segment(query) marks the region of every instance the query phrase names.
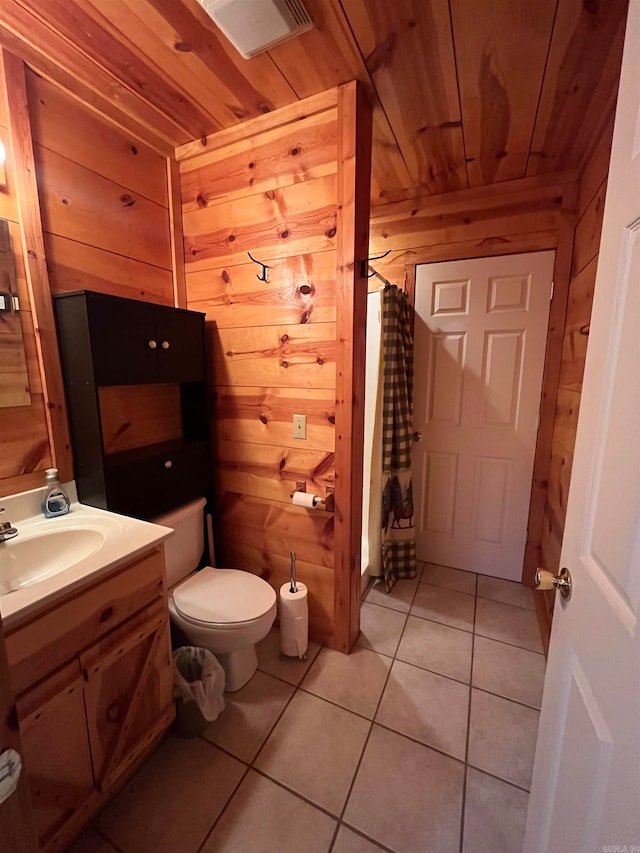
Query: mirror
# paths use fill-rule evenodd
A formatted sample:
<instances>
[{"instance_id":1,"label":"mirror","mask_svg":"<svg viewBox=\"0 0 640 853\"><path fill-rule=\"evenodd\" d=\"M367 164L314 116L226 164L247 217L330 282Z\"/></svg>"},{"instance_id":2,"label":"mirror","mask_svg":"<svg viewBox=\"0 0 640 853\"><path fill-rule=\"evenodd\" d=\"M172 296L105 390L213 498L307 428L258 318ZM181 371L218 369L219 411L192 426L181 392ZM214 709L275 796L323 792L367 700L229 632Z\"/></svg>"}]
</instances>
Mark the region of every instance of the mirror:
<instances>
[{"instance_id":1,"label":"mirror","mask_svg":"<svg viewBox=\"0 0 640 853\"><path fill-rule=\"evenodd\" d=\"M0 407L27 406L31 404L27 367L21 320L15 261L12 249L9 222L0 219Z\"/></svg>"}]
</instances>

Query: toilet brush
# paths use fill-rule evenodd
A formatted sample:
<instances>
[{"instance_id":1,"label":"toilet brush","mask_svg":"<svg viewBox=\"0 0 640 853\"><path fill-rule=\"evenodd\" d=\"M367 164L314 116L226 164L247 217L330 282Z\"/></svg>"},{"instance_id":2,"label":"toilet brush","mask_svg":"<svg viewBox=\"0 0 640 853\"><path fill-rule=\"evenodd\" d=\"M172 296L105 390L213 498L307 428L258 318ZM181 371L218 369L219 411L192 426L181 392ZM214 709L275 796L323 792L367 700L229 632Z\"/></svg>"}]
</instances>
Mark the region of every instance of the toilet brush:
<instances>
[{"instance_id":1,"label":"toilet brush","mask_svg":"<svg viewBox=\"0 0 640 853\"><path fill-rule=\"evenodd\" d=\"M291 551L290 553L291 567L291 583L289 591L292 593L296 593L298 592L296 580L296 556L295 552Z\"/></svg>"}]
</instances>

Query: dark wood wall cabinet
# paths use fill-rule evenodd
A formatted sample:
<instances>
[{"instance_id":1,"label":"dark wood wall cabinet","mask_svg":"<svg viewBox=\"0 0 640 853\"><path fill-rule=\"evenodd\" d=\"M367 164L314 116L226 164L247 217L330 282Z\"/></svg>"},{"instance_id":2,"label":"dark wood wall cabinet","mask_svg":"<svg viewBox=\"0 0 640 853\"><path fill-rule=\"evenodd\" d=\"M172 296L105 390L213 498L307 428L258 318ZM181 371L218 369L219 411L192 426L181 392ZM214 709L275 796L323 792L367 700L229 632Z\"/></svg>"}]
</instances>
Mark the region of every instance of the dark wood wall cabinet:
<instances>
[{"instance_id":1,"label":"dark wood wall cabinet","mask_svg":"<svg viewBox=\"0 0 640 853\"><path fill-rule=\"evenodd\" d=\"M87 291L79 291L55 296L55 309L67 401L78 496L83 503L148 520L210 491L211 483L206 384L204 314ZM150 418L149 401L156 405L158 414ZM141 386L138 397L132 386ZM118 413L118 399L124 403ZM110 394L99 392L110 387Z\"/></svg>"}]
</instances>

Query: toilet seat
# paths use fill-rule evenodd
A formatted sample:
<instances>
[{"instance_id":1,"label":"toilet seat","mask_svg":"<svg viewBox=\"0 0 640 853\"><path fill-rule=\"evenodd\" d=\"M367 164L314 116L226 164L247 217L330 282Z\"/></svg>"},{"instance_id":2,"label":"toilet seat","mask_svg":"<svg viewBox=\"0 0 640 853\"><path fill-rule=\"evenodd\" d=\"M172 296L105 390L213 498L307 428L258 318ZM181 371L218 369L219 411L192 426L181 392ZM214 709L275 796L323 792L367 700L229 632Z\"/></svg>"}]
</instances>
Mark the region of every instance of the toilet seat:
<instances>
[{"instance_id":1,"label":"toilet seat","mask_svg":"<svg viewBox=\"0 0 640 853\"><path fill-rule=\"evenodd\" d=\"M276 594L270 585L258 576L240 570L206 567L190 576L173 590L173 602L178 613L189 622L200 625L214 625L222 630L259 620L273 609L276 603Z\"/></svg>"}]
</instances>

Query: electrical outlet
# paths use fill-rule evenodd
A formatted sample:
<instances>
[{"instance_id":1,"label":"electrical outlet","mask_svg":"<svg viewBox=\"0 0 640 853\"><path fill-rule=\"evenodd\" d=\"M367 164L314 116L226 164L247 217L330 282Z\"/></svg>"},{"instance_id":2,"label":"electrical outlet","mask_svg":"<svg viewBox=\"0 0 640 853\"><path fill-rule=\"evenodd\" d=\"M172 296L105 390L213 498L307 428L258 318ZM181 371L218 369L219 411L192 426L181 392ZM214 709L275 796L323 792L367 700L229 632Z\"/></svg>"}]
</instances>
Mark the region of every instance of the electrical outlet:
<instances>
[{"instance_id":1,"label":"electrical outlet","mask_svg":"<svg viewBox=\"0 0 640 853\"><path fill-rule=\"evenodd\" d=\"M305 415L293 414L293 438L296 439L306 440L307 436L307 416Z\"/></svg>"}]
</instances>

